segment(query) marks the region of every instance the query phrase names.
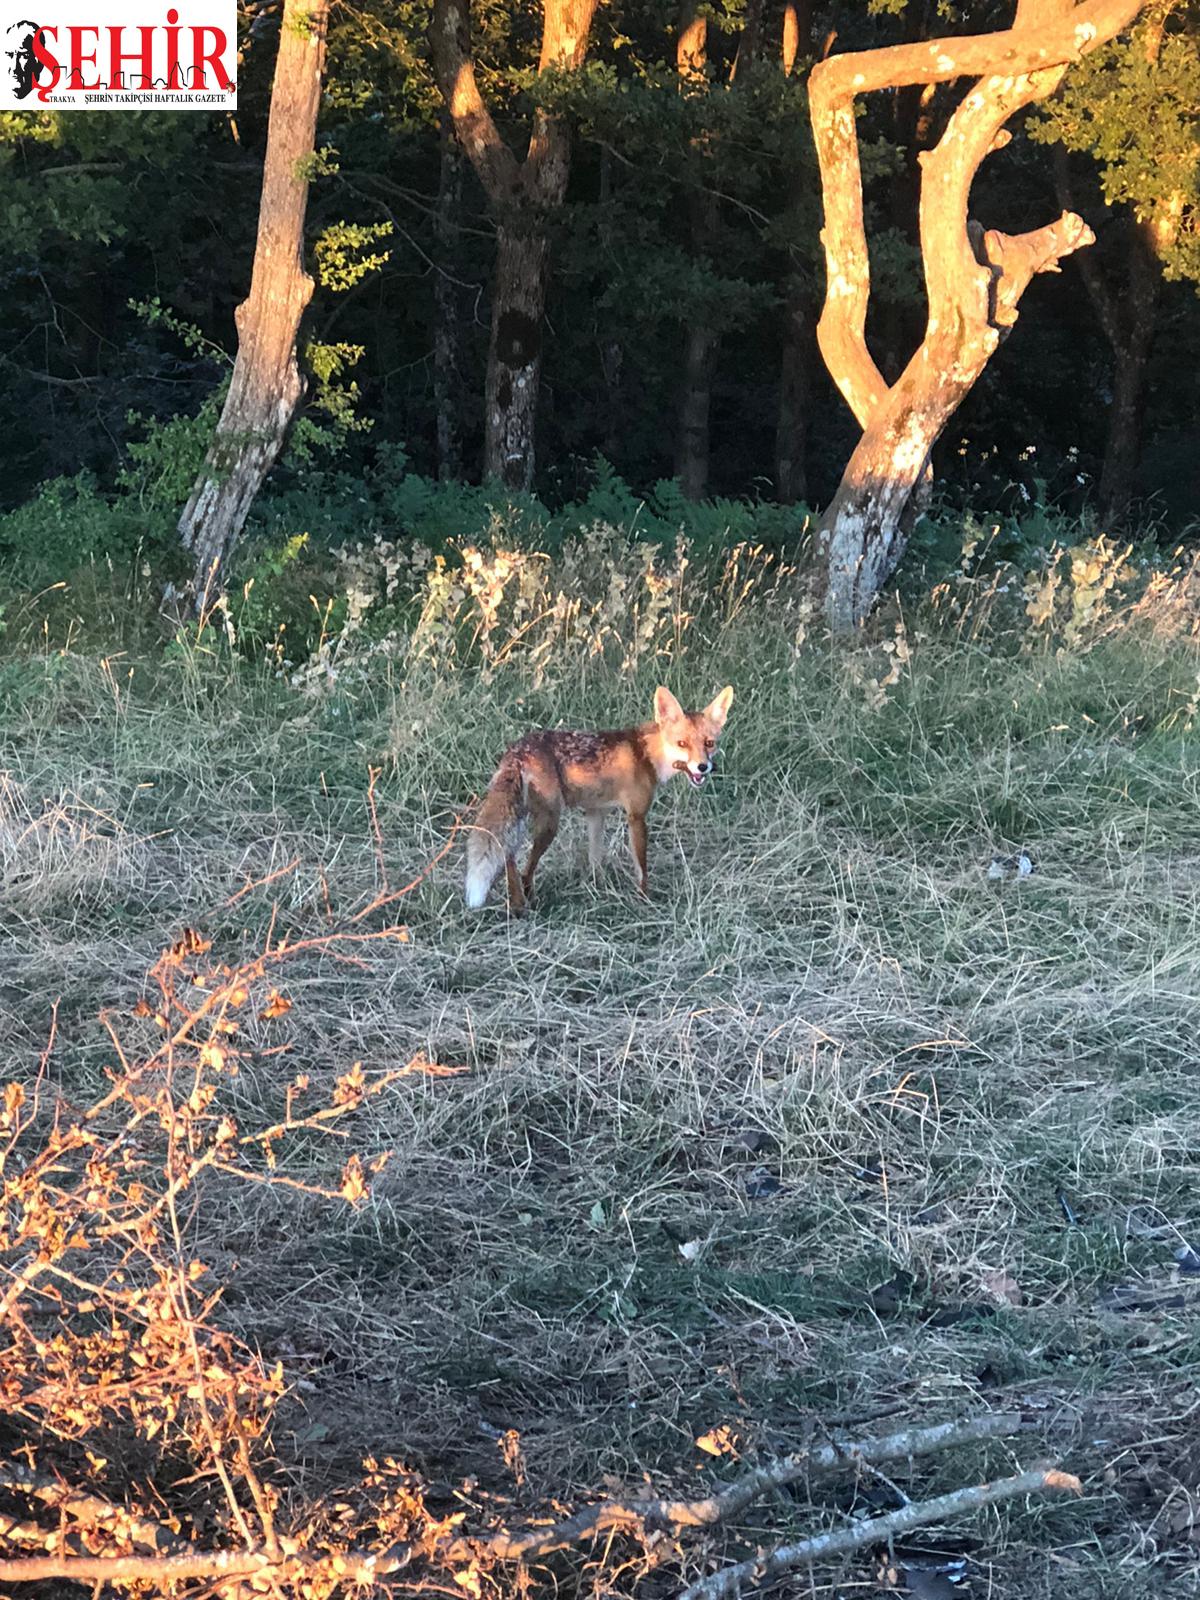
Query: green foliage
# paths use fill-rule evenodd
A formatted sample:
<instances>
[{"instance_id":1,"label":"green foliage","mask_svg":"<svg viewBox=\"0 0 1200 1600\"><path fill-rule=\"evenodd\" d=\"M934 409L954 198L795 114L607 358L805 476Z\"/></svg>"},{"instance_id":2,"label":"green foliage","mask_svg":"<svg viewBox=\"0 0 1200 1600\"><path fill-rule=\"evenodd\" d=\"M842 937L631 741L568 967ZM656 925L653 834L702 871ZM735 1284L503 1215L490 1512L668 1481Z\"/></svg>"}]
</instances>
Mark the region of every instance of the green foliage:
<instances>
[{"instance_id":1,"label":"green foliage","mask_svg":"<svg viewBox=\"0 0 1200 1600\"><path fill-rule=\"evenodd\" d=\"M193 354L211 359L222 365L231 366L234 358L224 349L208 338L200 327L176 314L157 296L144 300L130 299L128 306L148 328L161 328L172 334Z\"/></svg>"},{"instance_id":2,"label":"green foliage","mask_svg":"<svg viewBox=\"0 0 1200 1600\"><path fill-rule=\"evenodd\" d=\"M318 283L333 292L344 292L355 286L371 273L380 270L390 259L391 251L371 252L370 246L393 233L393 222L366 224L343 222L328 225L318 236L315 245Z\"/></svg>"},{"instance_id":3,"label":"green foliage","mask_svg":"<svg viewBox=\"0 0 1200 1600\"><path fill-rule=\"evenodd\" d=\"M545 530L600 492L591 467L599 451L634 492L613 525L688 522L703 543L772 493L783 331L815 315L824 283L820 197L808 121L805 68L830 27L845 50L911 37L918 20L912 6L877 4L820 12L790 76L779 70L780 17L767 8L757 60L737 59L748 15L745 0L711 0L706 73L683 94L674 60L677 14L641 0L617 0L597 11L589 59L580 73L538 73L541 15L535 4L472 0L472 40L480 89L513 153L523 158L536 111L561 115L572 127L572 167L565 205L546 219L552 254L535 506L526 518ZM100 496L121 496L141 442L125 420L198 416L236 348L235 312L249 286L277 32L243 12L238 118L142 113L64 114L48 108L0 116L0 431L6 442L5 506L30 500L43 482L90 470ZM317 285L304 329L311 388L259 528L294 491L324 505L336 474L370 483L367 499L386 524L382 486L399 454L426 481L437 476L436 316L455 319L459 341L453 399L467 477L477 472L496 224L467 159L442 160L441 105L428 63L429 0L369 0L332 13L317 149L301 170L315 182L306 254ZM1109 199L1128 209L1177 210L1167 274L1195 277L1196 0L1174 0L1121 43L1075 66L1035 132L1093 152ZM962 413L972 455L1010 462L1034 440L1048 457L1079 449L1078 476L1096 480L1103 432L1095 420L1111 360L1087 299L1072 290L1073 270L1033 287L1020 328L1039 327L1050 346L1034 377L1017 330ZM890 376L911 350L921 317L911 153L899 143L904 97L868 96L857 107L874 293L869 339ZM1200 347L1200 312L1166 295L1154 358L1155 402L1147 413L1145 488L1169 498L1172 517L1186 516L1199 491L1186 423ZM684 514L661 485L674 468L683 338L698 322L715 337L711 464L716 510ZM853 442L853 425L811 349L806 460L811 502L827 501ZM1045 219L1046 158L1019 136L1004 158L983 168L977 199L982 220ZM990 8L939 3L928 31L977 31L995 20ZM179 485L187 453L180 431L178 465L146 464L156 510ZM973 480L949 449L937 464L965 503ZM941 90L927 107L934 135L956 91ZM488 493L466 490L465 521L479 526ZM451 527L447 499L411 514ZM1103 235L1100 200L1081 194L1078 206ZM337 490L330 514L349 517L355 494ZM1152 63L1146 42L1161 19L1161 47ZM402 511L423 497L412 481ZM1074 510L1087 491L1071 482Z\"/></svg>"},{"instance_id":4,"label":"green foliage","mask_svg":"<svg viewBox=\"0 0 1200 1600\"><path fill-rule=\"evenodd\" d=\"M112 569L141 555L149 539L154 543L156 530L131 501L114 502L100 492L93 477L85 471L72 478L51 479L28 503L0 517L0 562L21 589L63 582L88 563L100 561Z\"/></svg>"},{"instance_id":5,"label":"green foliage","mask_svg":"<svg viewBox=\"0 0 1200 1600\"><path fill-rule=\"evenodd\" d=\"M1192 0L1160 0L1133 31L1131 39L1117 41L1097 51L1072 68L1060 93L1049 101L1030 129L1035 140L1062 142L1068 149L1089 154L1098 164L1104 198L1111 205L1127 206L1140 220L1161 224L1160 248L1165 276L1200 282L1200 234L1195 226L1200 210L1200 10Z\"/></svg>"},{"instance_id":6,"label":"green foliage","mask_svg":"<svg viewBox=\"0 0 1200 1600\"><path fill-rule=\"evenodd\" d=\"M126 447L126 460L115 477L119 494L173 522L196 482L217 422L224 391L219 391L206 400L198 413L160 420L130 412L125 419L131 434Z\"/></svg>"},{"instance_id":7,"label":"green foliage","mask_svg":"<svg viewBox=\"0 0 1200 1600\"><path fill-rule=\"evenodd\" d=\"M296 179L310 183L314 183L322 179L335 177L341 170L338 151L330 146L319 146L309 154L296 161L294 170Z\"/></svg>"}]
</instances>

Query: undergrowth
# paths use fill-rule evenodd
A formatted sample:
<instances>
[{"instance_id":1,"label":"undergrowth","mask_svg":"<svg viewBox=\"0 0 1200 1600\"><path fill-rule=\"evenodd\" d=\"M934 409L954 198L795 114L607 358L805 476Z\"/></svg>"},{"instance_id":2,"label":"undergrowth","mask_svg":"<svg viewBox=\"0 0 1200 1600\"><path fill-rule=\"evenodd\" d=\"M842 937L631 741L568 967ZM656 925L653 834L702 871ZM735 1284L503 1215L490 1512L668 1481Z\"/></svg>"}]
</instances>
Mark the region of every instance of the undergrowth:
<instances>
[{"instance_id":1,"label":"undergrowth","mask_svg":"<svg viewBox=\"0 0 1200 1600\"><path fill-rule=\"evenodd\" d=\"M301 1073L326 1098L356 1061L382 1075L418 1058L461 1071L396 1077L360 1113L365 1145L395 1153L354 1209L334 1202L346 1153L303 1138L278 1151L279 1168L313 1191L209 1183L196 1244L225 1285L220 1325L286 1373L272 1442L291 1496L317 1496L372 1456L398 1458L475 1515L496 1494L530 1510L643 1481L689 1488L828 1427L1016 1408L1027 1417L1023 1456L1056 1453L1085 1483L1081 1500L992 1510L940 1543L967 1556L980 1592L1071 1597L1150 1594L1194 1581L1197 1186L1194 1060L1200 1013L1200 673L1191 572L1154 573L1112 546L1050 553L1034 572L959 564L926 599L888 610L868 642L833 649L814 626L801 587L765 553L748 588L673 542L625 558L600 536L554 557L392 553L366 540L372 598L308 657L240 653L236 608L154 654L24 648L4 659L0 857L6 938L0 1028L10 1076L32 1081L58 1007L49 1081L71 1099L102 1091L114 1057L101 1009L135 1010L163 942L194 926L234 966L273 940L309 938L421 872L465 816L505 744L530 725L614 726L647 717L656 681L701 704L728 680L737 690L716 778L701 794L665 792L650 815L651 902L635 899L623 860L588 881L579 831L567 828L544 865L530 916L462 910L458 843L404 899L405 939L299 951L277 983L288 1004L230 1086L240 1122L269 1125L283 1085ZM899 1472L910 1494L948 1487L983 1469L977 1460ZM776 1528L845 1511L844 1488L770 1511ZM614 1556L596 1569L610 1593L636 1587Z\"/></svg>"}]
</instances>

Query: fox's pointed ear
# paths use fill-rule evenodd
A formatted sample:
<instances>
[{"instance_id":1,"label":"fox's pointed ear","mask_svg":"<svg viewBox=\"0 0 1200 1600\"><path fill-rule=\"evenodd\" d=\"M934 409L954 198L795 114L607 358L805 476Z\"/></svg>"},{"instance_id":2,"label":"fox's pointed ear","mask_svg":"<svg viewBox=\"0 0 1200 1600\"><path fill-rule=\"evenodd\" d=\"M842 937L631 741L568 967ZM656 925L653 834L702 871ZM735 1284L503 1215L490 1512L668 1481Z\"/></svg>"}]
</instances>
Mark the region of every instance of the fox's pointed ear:
<instances>
[{"instance_id":1,"label":"fox's pointed ear","mask_svg":"<svg viewBox=\"0 0 1200 1600\"><path fill-rule=\"evenodd\" d=\"M654 712L655 720L659 725L676 720L681 720L685 715L678 701L667 688L660 686L655 690L654 703Z\"/></svg>"},{"instance_id":2,"label":"fox's pointed ear","mask_svg":"<svg viewBox=\"0 0 1200 1600\"><path fill-rule=\"evenodd\" d=\"M720 727L724 725L733 697L734 692L732 686L726 686L706 709L705 715Z\"/></svg>"}]
</instances>

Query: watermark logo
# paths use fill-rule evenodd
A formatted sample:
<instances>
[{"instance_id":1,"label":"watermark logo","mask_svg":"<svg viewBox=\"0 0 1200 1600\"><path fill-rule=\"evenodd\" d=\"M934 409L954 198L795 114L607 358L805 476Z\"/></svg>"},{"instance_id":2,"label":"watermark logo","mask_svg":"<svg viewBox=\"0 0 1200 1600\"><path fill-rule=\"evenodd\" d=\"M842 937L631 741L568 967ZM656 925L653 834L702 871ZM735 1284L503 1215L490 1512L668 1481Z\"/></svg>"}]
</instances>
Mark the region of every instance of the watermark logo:
<instances>
[{"instance_id":1,"label":"watermark logo","mask_svg":"<svg viewBox=\"0 0 1200 1600\"><path fill-rule=\"evenodd\" d=\"M181 109L236 109L236 0L12 0L0 0L0 110Z\"/></svg>"}]
</instances>

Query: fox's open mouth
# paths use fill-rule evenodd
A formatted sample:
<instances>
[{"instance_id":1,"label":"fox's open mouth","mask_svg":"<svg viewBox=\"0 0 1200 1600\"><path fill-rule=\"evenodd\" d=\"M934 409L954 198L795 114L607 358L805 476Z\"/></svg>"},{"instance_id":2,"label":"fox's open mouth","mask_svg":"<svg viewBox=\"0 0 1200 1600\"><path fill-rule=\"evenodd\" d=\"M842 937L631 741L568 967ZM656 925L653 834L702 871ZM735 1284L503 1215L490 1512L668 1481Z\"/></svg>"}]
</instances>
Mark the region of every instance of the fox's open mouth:
<instances>
[{"instance_id":1,"label":"fox's open mouth","mask_svg":"<svg viewBox=\"0 0 1200 1600\"><path fill-rule=\"evenodd\" d=\"M693 787L702 787L706 780L708 773L696 773L692 771L688 762L680 760L674 763L675 770L686 774Z\"/></svg>"}]
</instances>

